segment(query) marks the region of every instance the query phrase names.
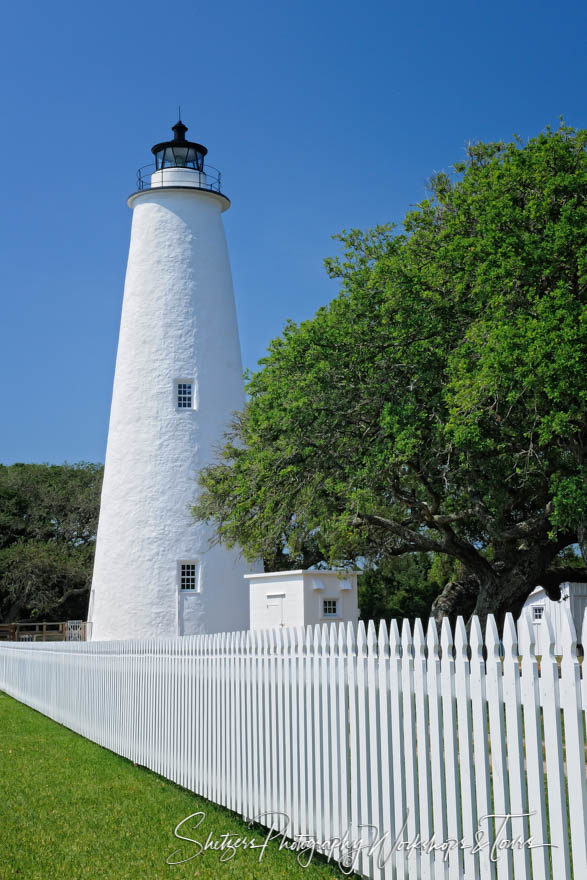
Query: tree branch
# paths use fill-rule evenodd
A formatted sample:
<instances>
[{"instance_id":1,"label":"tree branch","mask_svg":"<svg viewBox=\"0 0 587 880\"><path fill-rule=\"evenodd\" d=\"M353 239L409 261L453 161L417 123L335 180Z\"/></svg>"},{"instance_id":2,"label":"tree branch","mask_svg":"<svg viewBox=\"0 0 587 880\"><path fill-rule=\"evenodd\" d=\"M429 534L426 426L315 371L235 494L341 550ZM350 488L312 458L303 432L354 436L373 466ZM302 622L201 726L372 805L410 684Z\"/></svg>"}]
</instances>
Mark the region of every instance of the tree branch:
<instances>
[{"instance_id":1,"label":"tree branch","mask_svg":"<svg viewBox=\"0 0 587 880\"><path fill-rule=\"evenodd\" d=\"M496 575L491 565L473 545L461 538L453 532L449 525L444 525L440 527L445 536L442 544L417 532L402 526L394 521L381 516L357 512L352 524L359 525L366 523L386 529L401 539L410 548L408 552L436 552L445 554L459 559L471 572L490 580L494 579Z\"/></svg>"},{"instance_id":2,"label":"tree branch","mask_svg":"<svg viewBox=\"0 0 587 880\"><path fill-rule=\"evenodd\" d=\"M540 585L546 589L558 586L563 583L568 582L587 582L587 567L564 567L547 570L540 578Z\"/></svg>"},{"instance_id":3,"label":"tree branch","mask_svg":"<svg viewBox=\"0 0 587 880\"><path fill-rule=\"evenodd\" d=\"M458 513L446 514L439 514L431 516L431 521L439 525L446 525L464 520L474 516L478 513L476 509L468 509Z\"/></svg>"},{"instance_id":4,"label":"tree branch","mask_svg":"<svg viewBox=\"0 0 587 880\"><path fill-rule=\"evenodd\" d=\"M73 588L67 591L59 600L55 602L55 608L61 605L68 599L72 596L82 594L89 590L89 585L77 588Z\"/></svg>"},{"instance_id":5,"label":"tree branch","mask_svg":"<svg viewBox=\"0 0 587 880\"><path fill-rule=\"evenodd\" d=\"M446 552L443 545L424 536L419 533L405 527L394 521L378 515L368 514L358 512L353 519L353 525L369 524L384 528L403 540L410 548L409 552L414 552L415 549L425 552L429 551L440 552Z\"/></svg>"},{"instance_id":6,"label":"tree branch","mask_svg":"<svg viewBox=\"0 0 587 880\"><path fill-rule=\"evenodd\" d=\"M529 536L541 530L544 526L547 519L553 511L554 507L553 502L549 500L543 512L536 517L527 520L519 523L510 529L503 532L500 538L506 540Z\"/></svg>"},{"instance_id":7,"label":"tree branch","mask_svg":"<svg viewBox=\"0 0 587 880\"><path fill-rule=\"evenodd\" d=\"M424 552L421 546L413 543L405 543L396 547L386 548L386 555L391 556L400 556L409 553Z\"/></svg>"}]
</instances>

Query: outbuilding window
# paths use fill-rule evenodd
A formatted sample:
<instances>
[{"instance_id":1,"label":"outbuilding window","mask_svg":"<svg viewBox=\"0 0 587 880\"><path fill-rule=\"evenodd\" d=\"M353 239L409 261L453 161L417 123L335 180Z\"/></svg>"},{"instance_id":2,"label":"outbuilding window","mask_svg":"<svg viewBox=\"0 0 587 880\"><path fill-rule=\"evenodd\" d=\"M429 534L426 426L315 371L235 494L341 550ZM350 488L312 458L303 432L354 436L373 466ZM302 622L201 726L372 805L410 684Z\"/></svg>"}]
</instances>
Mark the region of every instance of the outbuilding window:
<instances>
[{"instance_id":1,"label":"outbuilding window","mask_svg":"<svg viewBox=\"0 0 587 880\"><path fill-rule=\"evenodd\" d=\"M334 599L323 599L323 617L332 616L336 616L338 613L338 600Z\"/></svg>"}]
</instances>

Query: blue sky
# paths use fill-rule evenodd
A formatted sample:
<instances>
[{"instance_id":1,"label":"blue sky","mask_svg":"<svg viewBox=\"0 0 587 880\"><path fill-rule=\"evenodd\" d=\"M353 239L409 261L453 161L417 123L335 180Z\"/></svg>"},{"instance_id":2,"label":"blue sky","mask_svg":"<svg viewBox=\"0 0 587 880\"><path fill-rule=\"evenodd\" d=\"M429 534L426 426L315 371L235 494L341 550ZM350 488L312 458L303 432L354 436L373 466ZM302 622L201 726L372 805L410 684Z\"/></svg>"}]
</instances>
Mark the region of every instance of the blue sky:
<instances>
[{"instance_id":1,"label":"blue sky","mask_svg":"<svg viewBox=\"0 0 587 880\"><path fill-rule=\"evenodd\" d=\"M150 145L167 137L180 103L190 137L208 146L210 163L220 168L233 208L224 215L233 271L244 365L252 368L289 317L301 321L336 294L336 285L326 278L321 260L337 251L331 235L342 229L401 220L407 208L423 197L428 176L462 158L467 141L530 137L562 116L572 126L584 126L583 2L366 2L361 5L340 0L188 3L117 2L34 2L4 5L1 40L3 185L0 215L0 294L2 298L0 461L103 461L131 216L125 198L133 191L137 167L150 161Z\"/></svg>"}]
</instances>

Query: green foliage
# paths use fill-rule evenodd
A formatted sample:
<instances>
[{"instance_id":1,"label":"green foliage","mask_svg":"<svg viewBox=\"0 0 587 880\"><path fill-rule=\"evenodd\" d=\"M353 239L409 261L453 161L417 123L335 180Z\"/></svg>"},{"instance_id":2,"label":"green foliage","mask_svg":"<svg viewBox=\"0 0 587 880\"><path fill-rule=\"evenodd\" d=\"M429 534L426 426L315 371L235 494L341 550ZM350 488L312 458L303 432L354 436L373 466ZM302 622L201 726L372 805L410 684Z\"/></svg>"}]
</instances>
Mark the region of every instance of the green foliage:
<instances>
[{"instance_id":1,"label":"green foliage","mask_svg":"<svg viewBox=\"0 0 587 880\"><path fill-rule=\"evenodd\" d=\"M288 324L248 382L249 402L233 427L219 463L203 472L196 517L215 522L219 541L240 544L249 558L285 553L294 565L306 558L344 566L361 557L376 564L404 553L436 552L456 560L479 584L478 611L514 608L567 544L574 542L585 517L586 382L585 378L586 134L562 126L557 132L548 130L526 143L473 144L453 175L439 174L431 180L429 197L407 215L401 233L386 226L340 234L344 255L325 261L328 273L341 282L340 295L308 321Z\"/></svg>"},{"instance_id":2,"label":"green foliage","mask_svg":"<svg viewBox=\"0 0 587 880\"><path fill-rule=\"evenodd\" d=\"M29 617L49 618L57 614L63 617L85 618L92 568L103 467L94 464L82 463L75 465L60 465L18 464L0 467L0 620L14 620Z\"/></svg>"},{"instance_id":3,"label":"green foliage","mask_svg":"<svg viewBox=\"0 0 587 880\"><path fill-rule=\"evenodd\" d=\"M446 582L455 578L461 574L458 564L446 557L430 554L408 554L398 558L383 560L379 566L366 569L358 580L359 604L361 620L370 620L407 618L411 620L418 617L426 619L430 616L432 604L442 590Z\"/></svg>"}]
</instances>

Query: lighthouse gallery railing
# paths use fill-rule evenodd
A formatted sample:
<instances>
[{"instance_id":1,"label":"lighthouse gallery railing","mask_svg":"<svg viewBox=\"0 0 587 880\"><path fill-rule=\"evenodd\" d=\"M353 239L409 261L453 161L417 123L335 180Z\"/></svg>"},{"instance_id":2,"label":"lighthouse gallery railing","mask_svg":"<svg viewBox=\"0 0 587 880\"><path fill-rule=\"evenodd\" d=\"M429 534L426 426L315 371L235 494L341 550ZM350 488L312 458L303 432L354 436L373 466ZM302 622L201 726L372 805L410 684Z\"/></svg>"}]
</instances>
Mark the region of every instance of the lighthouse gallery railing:
<instances>
[{"instance_id":1,"label":"lighthouse gallery railing","mask_svg":"<svg viewBox=\"0 0 587 880\"><path fill-rule=\"evenodd\" d=\"M166 177L169 185L175 183L174 176L178 170L184 172L199 176L199 182L193 187L200 189L221 193L221 172L216 168L210 165L204 165L202 171L190 168L180 166L174 167L167 167L163 169L157 169L155 163L151 163L143 166L137 170L137 190L141 191L166 185ZM152 187L151 177L154 172L158 174L156 187Z\"/></svg>"}]
</instances>

